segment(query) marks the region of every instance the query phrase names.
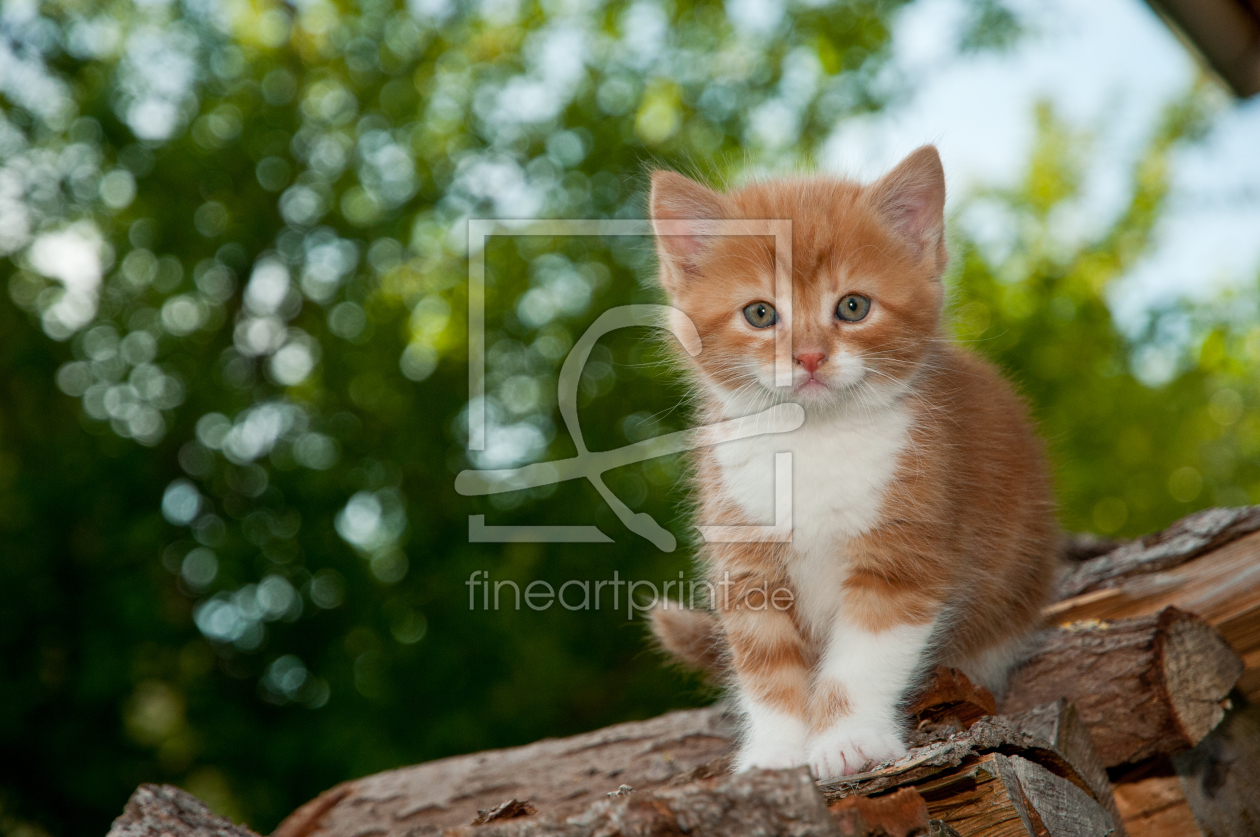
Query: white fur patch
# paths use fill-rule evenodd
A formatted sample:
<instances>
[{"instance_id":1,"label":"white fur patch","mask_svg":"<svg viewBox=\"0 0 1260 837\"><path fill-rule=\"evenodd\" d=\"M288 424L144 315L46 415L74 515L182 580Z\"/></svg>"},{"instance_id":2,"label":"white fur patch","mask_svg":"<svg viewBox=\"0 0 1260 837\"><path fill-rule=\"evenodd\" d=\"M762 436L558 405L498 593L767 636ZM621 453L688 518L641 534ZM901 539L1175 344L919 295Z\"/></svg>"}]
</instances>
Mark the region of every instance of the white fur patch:
<instances>
[{"instance_id":1,"label":"white fur patch","mask_svg":"<svg viewBox=\"0 0 1260 837\"><path fill-rule=\"evenodd\" d=\"M918 668L930 638L931 626L902 626L873 635L845 622L842 607L847 576L846 541L870 530L878 522L883 497L909 439L913 416L903 404L833 412L807 411L805 423L795 431L726 442L713 447L725 499L742 511L753 525L775 524L775 453L792 453L792 541L787 571L797 598L797 613L804 628L828 647L817 677L840 683L854 712L811 738L803 721L743 697L741 701L748 724L736 769L809 764L816 775L825 776L856 772L866 761L884 761L904 753L903 735L896 704Z\"/></svg>"},{"instance_id":2,"label":"white fur patch","mask_svg":"<svg viewBox=\"0 0 1260 837\"><path fill-rule=\"evenodd\" d=\"M830 728L821 732L809 745L809 763L816 776L826 778L856 772L868 761L877 763L898 757L905 753L903 725L899 716L899 702L918 670L932 637L933 625L901 625L878 632L870 632L839 618L835 624L816 679L820 683L833 682L839 684L848 700L850 713Z\"/></svg>"},{"instance_id":3,"label":"white fur patch","mask_svg":"<svg viewBox=\"0 0 1260 837\"><path fill-rule=\"evenodd\" d=\"M740 704L743 710L746 724L743 739L735 765L736 773L756 768L769 769L781 769L807 764L806 750L807 728L802 720L769 707L742 694Z\"/></svg>"},{"instance_id":4,"label":"white fur patch","mask_svg":"<svg viewBox=\"0 0 1260 837\"><path fill-rule=\"evenodd\" d=\"M842 619L835 625L817 675L819 681L830 680L843 684L853 715L891 720L897 717L896 705L916 672L931 640L934 624L904 624L876 632L871 632Z\"/></svg>"},{"instance_id":5,"label":"white fur patch","mask_svg":"<svg viewBox=\"0 0 1260 837\"><path fill-rule=\"evenodd\" d=\"M792 452L792 550L795 556L788 570L797 594L799 612L805 624L819 636L825 636L838 613L845 573L844 542L869 530L878 520L883 494L896 471L900 454L907 444L912 420L910 411L900 406L843 414L808 414L804 424L794 432L749 438L714 446L714 454L721 472L723 494L756 525L771 525L775 522L774 453L788 451Z\"/></svg>"}]
</instances>

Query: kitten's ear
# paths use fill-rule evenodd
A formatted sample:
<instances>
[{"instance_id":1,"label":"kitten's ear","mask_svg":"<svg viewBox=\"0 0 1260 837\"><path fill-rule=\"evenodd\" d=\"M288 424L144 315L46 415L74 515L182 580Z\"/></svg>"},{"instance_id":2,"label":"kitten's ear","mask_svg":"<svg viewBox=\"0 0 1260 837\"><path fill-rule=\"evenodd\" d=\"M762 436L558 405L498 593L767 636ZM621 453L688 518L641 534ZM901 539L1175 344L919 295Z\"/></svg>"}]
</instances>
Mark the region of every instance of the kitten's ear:
<instances>
[{"instance_id":1,"label":"kitten's ear","mask_svg":"<svg viewBox=\"0 0 1260 837\"><path fill-rule=\"evenodd\" d=\"M668 171L657 171L652 174L650 200L650 213L661 262L660 281L667 291L673 293L686 276L698 270L698 259L704 248L704 236L711 233L707 232L708 222L723 218L724 200L720 194L679 174Z\"/></svg>"},{"instance_id":2,"label":"kitten's ear","mask_svg":"<svg viewBox=\"0 0 1260 837\"><path fill-rule=\"evenodd\" d=\"M935 260L937 272L943 271L947 258L944 233L945 182L943 169L937 149L931 145L925 145L912 152L892 171L870 188L869 199L874 209L883 216L899 235L910 243L920 259L930 257Z\"/></svg>"}]
</instances>

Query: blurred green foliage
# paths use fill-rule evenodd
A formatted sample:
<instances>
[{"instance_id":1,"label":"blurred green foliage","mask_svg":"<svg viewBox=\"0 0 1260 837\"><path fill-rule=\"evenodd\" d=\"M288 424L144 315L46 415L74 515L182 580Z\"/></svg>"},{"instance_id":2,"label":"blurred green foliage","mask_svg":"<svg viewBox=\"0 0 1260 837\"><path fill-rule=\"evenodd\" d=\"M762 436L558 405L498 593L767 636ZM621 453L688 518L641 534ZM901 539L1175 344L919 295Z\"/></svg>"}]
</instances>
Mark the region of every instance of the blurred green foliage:
<instances>
[{"instance_id":1,"label":"blurred green foliage","mask_svg":"<svg viewBox=\"0 0 1260 837\"><path fill-rule=\"evenodd\" d=\"M960 241L955 291L957 336L1001 365L1029 398L1052 456L1062 523L1068 529L1128 537L1152 531L1200 507L1246 504L1260 499L1260 422L1255 411L1260 398L1260 299L1254 287L1215 299L1194 294L1202 279L1190 276L1184 299L1151 309L1140 329L1119 330L1108 305L1108 291L1151 249L1168 189L1169 156L1179 144L1197 138L1207 115L1207 91L1197 87L1171 105L1132 174L1133 190L1127 207L1109 226L1065 243L1063 216L1079 193L1089 138L1075 135L1044 105L1037 111L1038 138L1023 182L1015 190L977 195L967 210L988 219L1000 218L1001 231L983 246Z\"/></svg>"},{"instance_id":2,"label":"blurred green foliage","mask_svg":"<svg viewBox=\"0 0 1260 837\"><path fill-rule=\"evenodd\" d=\"M672 579L688 569L686 547L667 555L625 531L588 485L574 483L473 501L453 491L457 471L573 455L555 410L555 373L576 336L608 306L654 300L650 241L624 238L494 237L487 246L487 451L466 453L466 219L470 217L641 218L644 166L660 163L711 177L808 158L840 118L876 108L894 91L883 69L894 2L804 3L517 0L378 2L65 2L0 9L0 248L7 292L0 297L0 578L10 597L0 622L0 833L101 834L139 781L175 781L264 833L299 804L341 780L401 764L587 729L711 698L697 683L663 669L626 613L470 609L468 577L479 569L495 580ZM1106 306L1107 286L1148 249L1161 211L1169 151L1193 136L1202 96L1195 90L1169 116L1135 174L1132 205L1112 227L1065 246L1056 220L1077 194L1085 146L1046 111L1023 187L979 196L965 211L1000 219L1003 234L973 245L958 224L953 278L958 335L1008 368L1032 402L1054 450L1066 526L1126 535L1155 528L1194 508L1260 496L1255 371L1260 349L1253 297L1193 302L1154 315L1145 334L1121 335ZM653 335L623 331L603 341L584 372L579 407L590 448L610 448L686 426L685 394ZM665 458L608 474L621 499L688 540L681 464ZM470 544L468 514L492 524L597 524L614 545ZM1018 29L998 4L984 4L962 48L1006 45Z\"/></svg>"}]
</instances>

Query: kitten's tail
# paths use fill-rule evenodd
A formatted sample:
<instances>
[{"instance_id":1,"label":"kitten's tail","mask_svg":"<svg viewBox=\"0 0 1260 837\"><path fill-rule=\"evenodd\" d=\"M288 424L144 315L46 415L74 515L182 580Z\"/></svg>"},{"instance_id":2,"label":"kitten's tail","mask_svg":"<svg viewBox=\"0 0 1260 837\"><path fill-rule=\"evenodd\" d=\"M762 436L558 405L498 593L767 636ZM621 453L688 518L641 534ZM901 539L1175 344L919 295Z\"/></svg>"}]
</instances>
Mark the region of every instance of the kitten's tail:
<instances>
[{"instance_id":1,"label":"kitten's tail","mask_svg":"<svg viewBox=\"0 0 1260 837\"><path fill-rule=\"evenodd\" d=\"M677 607L668 608L658 605L652 608L650 616L652 631L660 647L678 662L687 667L699 670L712 677L720 677L725 669L726 642L717 617L710 611Z\"/></svg>"}]
</instances>

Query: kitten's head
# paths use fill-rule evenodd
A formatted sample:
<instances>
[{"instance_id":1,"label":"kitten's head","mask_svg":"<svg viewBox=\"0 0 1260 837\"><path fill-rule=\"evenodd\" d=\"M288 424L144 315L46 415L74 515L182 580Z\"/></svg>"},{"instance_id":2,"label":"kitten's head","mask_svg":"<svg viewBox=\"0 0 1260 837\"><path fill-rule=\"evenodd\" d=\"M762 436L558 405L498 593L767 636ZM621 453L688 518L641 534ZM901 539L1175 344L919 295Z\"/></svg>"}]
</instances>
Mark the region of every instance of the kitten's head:
<instances>
[{"instance_id":1,"label":"kitten's head","mask_svg":"<svg viewBox=\"0 0 1260 837\"><path fill-rule=\"evenodd\" d=\"M944 239L944 175L936 148L927 145L914 152L885 177L870 185L821 176L761 181L722 195L673 172L659 171L653 175L650 203L660 259L659 280L675 308L688 315L701 336L702 350L694 360L702 385L733 411L754 409L787 399L810 407L885 402L906 389L939 340L943 272L947 258ZM776 284L775 238L765 235L766 227L732 221L791 220L791 253L779 253L780 278ZM780 369L791 372L791 386L776 387L776 344Z\"/></svg>"}]
</instances>

